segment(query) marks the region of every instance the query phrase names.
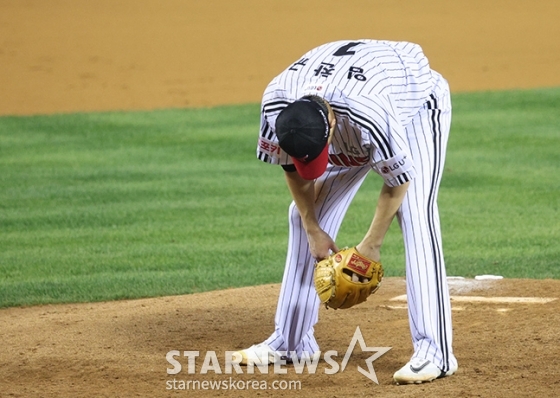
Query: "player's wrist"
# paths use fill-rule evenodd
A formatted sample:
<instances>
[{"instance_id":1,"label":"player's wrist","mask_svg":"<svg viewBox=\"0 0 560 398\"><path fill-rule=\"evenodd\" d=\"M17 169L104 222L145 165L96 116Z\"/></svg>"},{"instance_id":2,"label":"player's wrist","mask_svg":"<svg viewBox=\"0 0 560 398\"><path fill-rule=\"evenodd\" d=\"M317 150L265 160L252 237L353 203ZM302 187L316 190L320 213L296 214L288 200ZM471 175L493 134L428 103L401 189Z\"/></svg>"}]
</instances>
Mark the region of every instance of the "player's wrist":
<instances>
[{"instance_id":1,"label":"player's wrist","mask_svg":"<svg viewBox=\"0 0 560 398\"><path fill-rule=\"evenodd\" d=\"M357 252L375 261L380 261L380 254L381 244L369 244L365 242L362 241L360 244L356 245L356 248Z\"/></svg>"},{"instance_id":2,"label":"player's wrist","mask_svg":"<svg viewBox=\"0 0 560 398\"><path fill-rule=\"evenodd\" d=\"M373 234L367 234L362 240L359 245L361 247L365 249L366 250L380 250L381 247L383 243L383 238L385 237L380 234L371 235Z\"/></svg>"},{"instance_id":3,"label":"player's wrist","mask_svg":"<svg viewBox=\"0 0 560 398\"><path fill-rule=\"evenodd\" d=\"M321 228L318 223L312 223L304 225L304 228L308 236L314 236L318 234L320 234L324 232Z\"/></svg>"}]
</instances>

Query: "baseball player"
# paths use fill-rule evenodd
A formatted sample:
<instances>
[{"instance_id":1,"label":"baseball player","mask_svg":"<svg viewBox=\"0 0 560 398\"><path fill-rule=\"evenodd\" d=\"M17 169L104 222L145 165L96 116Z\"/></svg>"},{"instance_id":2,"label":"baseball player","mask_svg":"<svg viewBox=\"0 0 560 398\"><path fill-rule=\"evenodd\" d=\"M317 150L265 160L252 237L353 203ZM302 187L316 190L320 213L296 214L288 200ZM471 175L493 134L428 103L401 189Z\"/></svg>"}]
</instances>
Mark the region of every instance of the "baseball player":
<instances>
[{"instance_id":1,"label":"baseball player","mask_svg":"<svg viewBox=\"0 0 560 398\"><path fill-rule=\"evenodd\" d=\"M263 95L260 134L256 155L261 161L282 166L293 201L289 209L289 239L285 269L275 319L275 331L264 342L239 351L243 363L264 358L271 362L281 359L284 352L300 357L321 355L314 334L314 326L318 320L319 300L313 286L314 263L339 250L335 240L346 211L367 174L373 169L384 181L370 227L356 248L358 252L376 261L380 261L380 249L391 222L396 217L402 231L405 246L408 311L413 350L410 361L393 375L397 383L419 383L454 374L458 366L452 348L451 308L442 248L437 199L444 164L451 117L451 106L448 84L440 74L432 70L419 45L407 42L364 40L330 42L313 49L291 64L268 85Z\"/></svg>"}]
</instances>

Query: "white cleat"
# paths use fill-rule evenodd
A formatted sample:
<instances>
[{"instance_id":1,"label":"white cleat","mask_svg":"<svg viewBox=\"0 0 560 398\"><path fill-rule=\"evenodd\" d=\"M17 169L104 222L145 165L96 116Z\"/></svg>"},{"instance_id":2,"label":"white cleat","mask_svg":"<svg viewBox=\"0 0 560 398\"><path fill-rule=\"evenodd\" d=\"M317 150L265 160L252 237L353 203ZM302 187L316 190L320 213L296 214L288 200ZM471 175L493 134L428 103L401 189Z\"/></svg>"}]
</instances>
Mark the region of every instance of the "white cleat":
<instances>
[{"instance_id":1,"label":"white cleat","mask_svg":"<svg viewBox=\"0 0 560 398\"><path fill-rule=\"evenodd\" d=\"M430 382L438 378L450 376L457 371L456 367L444 373L435 365L430 361L425 359L413 358L408 363L395 373L393 377L395 382L398 384L419 384L425 382Z\"/></svg>"},{"instance_id":2,"label":"white cleat","mask_svg":"<svg viewBox=\"0 0 560 398\"><path fill-rule=\"evenodd\" d=\"M237 351L232 354L232 359L237 363L244 365L268 365L276 363L287 364L293 364L293 358L278 351L273 350L271 347L264 343L260 343L243 350ZM310 356L305 352L303 357L298 359L298 362L303 361L307 358L313 363L320 359L321 351L318 351Z\"/></svg>"},{"instance_id":3,"label":"white cleat","mask_svg":"<svg viewBox=\"0 0 560 398\"><path fill-rule=\"evenodd\" d=\"M240 359L240 364L243 365L253 364L254 365L267 365L272 364L281 359L280 354L273 350L268 345L264 343L260 343L243 350L237 351L233 353L233 357L236 361Z\"/></svg>"}]
</instances>

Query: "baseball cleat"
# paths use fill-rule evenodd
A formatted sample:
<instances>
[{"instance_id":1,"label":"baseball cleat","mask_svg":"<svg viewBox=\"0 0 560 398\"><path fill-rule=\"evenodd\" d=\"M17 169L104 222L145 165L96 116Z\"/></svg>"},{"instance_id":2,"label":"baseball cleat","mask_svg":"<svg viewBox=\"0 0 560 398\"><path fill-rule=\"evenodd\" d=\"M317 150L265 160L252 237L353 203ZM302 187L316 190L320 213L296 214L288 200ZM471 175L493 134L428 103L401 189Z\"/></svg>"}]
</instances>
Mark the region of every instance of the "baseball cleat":
<instances>
[{"instance_id":1,"label":"baseball cleat","mask_svg":"<svg viewBox=\"0 0 560 398\"><path fill-rule=\"evenodd\" d=\"M302 362L307 360L304 358L308 358L312 363L314 363L320 359L321 351L317 351L311 355L310 356L308 352L305 352L301 357L297 359L298 363L304 363ZM280 358L286 362L288 364L293 364L294 362L294 357L286 355L282 355Z\"/></svg>"},{"instance_id":2,"label":"baseball cleat","mask_svg":"<svg viewBox=\"0 0 560 398\"><path fill-rule=\"evenodd\" d=\"M239 361L238 363L242 365L254 364L255 365L267 365L272 364L281 359L280 355L266 344L264 343L260 343L252 346L246 349L234 352L232 356L236 362Z\"/></svg>"},{"instance_id":3,"label":"baseball cleat","mask_svg":"<svg viewBox=\"0 0 560 398\"><path fill-rule=\"evenodd\" d=\"M233 361L242 365L246 365L250 364L255 365L268 365L276 363L290 364L294 364L294 358L279 351L275 351L265 343L259 343L261 344L254 345L246 349L234 352L232 356ZM313 355L309 356L306 352L303 357L298 359L298 361L305 361L305 356L310 359L312 363L320 359L321 351L317 351Z\"/></svg>"},{"instance_id":4,"label":"baseball cleat","mask_svg":"<svg viewBox=\"0 0 560 398\"><path fill-rule=\"evenodd\" d=\"M419 384L425 382L430 382L438 378L452 375L456 372L457 368L451 369L444 373L434 364L428 360L425 359L413 358L392 376L397 384Z\"/></svg>"}]
</instances>

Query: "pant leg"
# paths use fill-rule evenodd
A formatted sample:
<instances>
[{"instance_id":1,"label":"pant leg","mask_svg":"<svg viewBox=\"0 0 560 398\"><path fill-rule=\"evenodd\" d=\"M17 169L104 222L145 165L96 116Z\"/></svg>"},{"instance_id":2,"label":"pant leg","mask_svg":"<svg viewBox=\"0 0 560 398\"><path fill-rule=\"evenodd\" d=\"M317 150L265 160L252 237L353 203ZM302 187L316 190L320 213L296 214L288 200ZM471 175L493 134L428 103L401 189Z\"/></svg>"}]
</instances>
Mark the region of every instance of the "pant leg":
<instances>
[{"instance_id":1,"label":"pant leg","mask_svg":"<svg viewBox=\"0 0 560 398\"><path fill-rule=\"evenodd\" d=\"M413 357L430 360L445 372L458 365L452 349L452 331L451 308L442 245L437 198L445 160L446 149L451 119L451 104L447 84L442 77L439 83L437 96L433 95L421 111L406 128L417 172L417 176L411 183L398 214L399 222L403 233L406 257L406 274L409 320L414 350Z\"/></svg>"},{"instance_id":2,"label":"pant leg","mask_svg":"<svg viewBox=\"0 0 560 398\"><path fill-rule=\"evenodd\" d=\"M296 352L299 357L304 352L312 354L320 349L313 334L313 326L317 323L320 301L316 293L313 282L314 260L310 253L306 234L298 210L293 202L289 210L289 239L287 257L275 319L275 331L265 342L275 350L280 351ZM335 239L347 210L352 200L371 168L367 166L349 168L345 167L329 166L323 176L316 181L316 210L319 223L322 229Z\"/></svg>"}]
</instances>

